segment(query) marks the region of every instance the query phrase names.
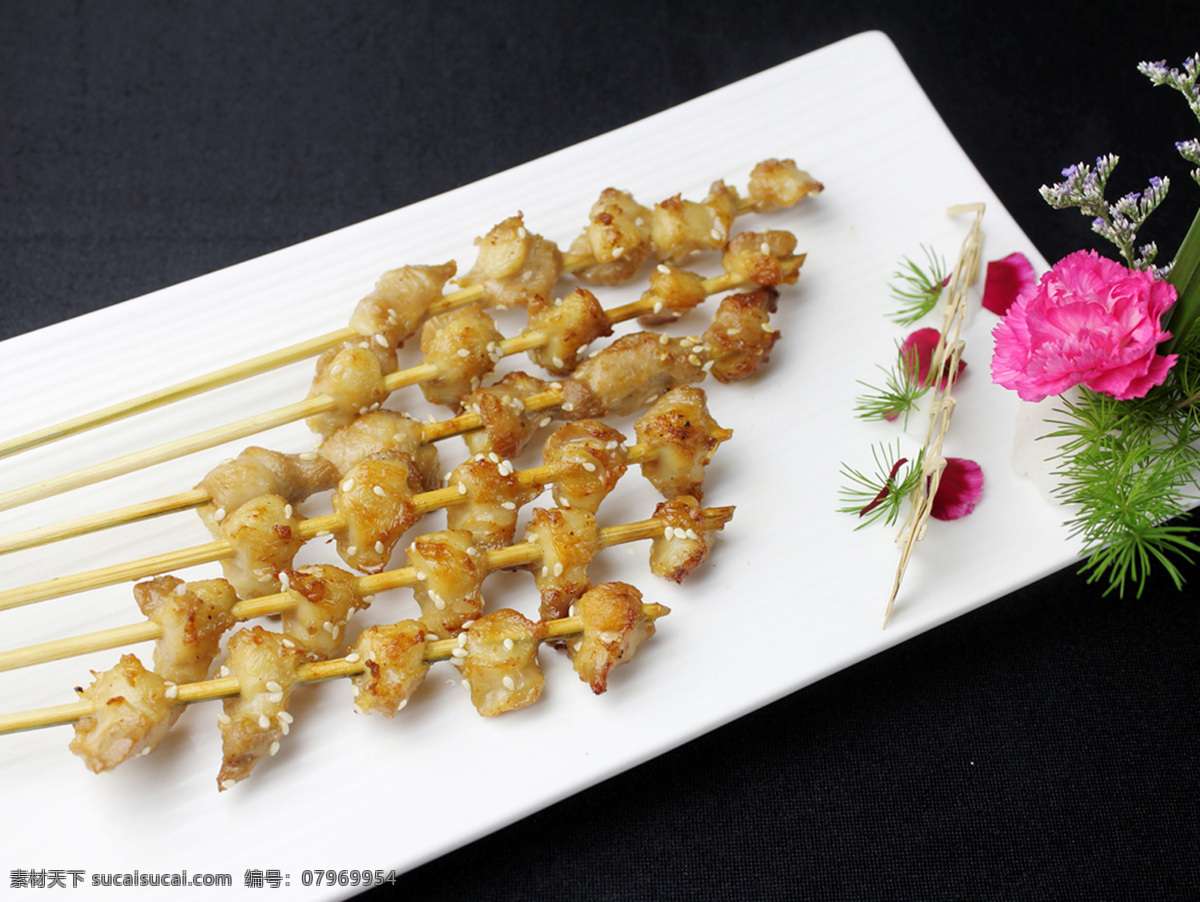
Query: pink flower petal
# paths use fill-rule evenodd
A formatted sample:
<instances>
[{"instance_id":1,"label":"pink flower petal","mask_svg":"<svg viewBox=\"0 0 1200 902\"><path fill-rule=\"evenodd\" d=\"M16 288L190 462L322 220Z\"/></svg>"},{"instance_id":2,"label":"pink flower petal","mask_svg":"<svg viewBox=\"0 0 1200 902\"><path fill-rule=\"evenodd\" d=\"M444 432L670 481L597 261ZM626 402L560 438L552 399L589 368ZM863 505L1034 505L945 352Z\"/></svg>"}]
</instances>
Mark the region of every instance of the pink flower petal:
<instances>
[{"instance_id":1,"label":"pink flower petal","mask_svg":"<svg viewBox=\"0 0 1200 902\"><path fill-rule=\"evenodd\" d=\"M972 512L981 497L983 488L983 475L980 466L974 461L952 457L946 459L946 466L942 472L937 491L932 501L931 516L939 520L953 520L966 516Z\"/></svg>"},{"instance_id":2,"label":"pink flower petal","mask_svg":"<svg viewBox=\"0 0 1200 902\"><path fill-rule=\"evenodd\" d=\"M1021 294L1035 287L1037 280L1033 266L1025 255L1018 252L996 261L989 261L987 268L982 303L982 307L1002 317Z\"/></svg>"},{"instance_id":3,"label":"pink flower petal","mask_svg":"<svg viewBox=\"0 0 1200 902\"><path fill-rule=\"evenodd\" d=\"M900 351L903 358L907 361L911 361L915 353L917 384L924 386L929 385L933 356L940 338L940 332L936 329L927 327L914 331L902 343ZM937 388L945 389L947 373L940 373ZM959 377L966 366L965 361L960 360L955 378Z\"/></svg>"}]
</instances>

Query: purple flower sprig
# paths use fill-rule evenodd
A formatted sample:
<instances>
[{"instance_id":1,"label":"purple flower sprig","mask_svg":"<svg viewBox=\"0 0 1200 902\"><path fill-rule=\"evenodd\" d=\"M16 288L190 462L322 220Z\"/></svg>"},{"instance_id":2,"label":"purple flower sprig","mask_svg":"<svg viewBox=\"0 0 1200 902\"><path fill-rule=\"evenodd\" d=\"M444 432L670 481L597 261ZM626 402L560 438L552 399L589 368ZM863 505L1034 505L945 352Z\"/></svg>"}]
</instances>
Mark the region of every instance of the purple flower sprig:
<instances>
[{"instance_id":1,"label":"purple flower sprig","mask_svg":"<svg viewBox=\"0 0 1200 902\"><path fill-rule=\"evenodd\" d=\"M1137 247L1137 233L1148 217L1166 197L1170 184L1168 177L1151 177L1147 188L1140 192L1129 193L1112 203L1105 198L1108 180L1120 159L1115 154L1097 157L1094 167L1081 162L1063 169L1064 181L1050 186L1042 185L1040 195L1055 209L1079 208L1082 214L1092 217L1092 230L1115 245L1129 267L1138 270L1152 270L1158 248L1153 241Z\"/></svg>"},{"instance_id":2,"label":"purple flower sprig","mask_svg":"<svg viewBox=\"0 0 1200 902\"><path fill-rule=\"evenodd\" d=\"M1139 63L1138 70L1148 78L1154 86L1166 86L1179 91L1184 97L1194 115L1200 118L1200 52L1184 61L1183 71L1166 65L1165 61ZM1190 139L1176 142L1176 149L1184 159L1197 167L1191 171L1192 178L1200 184L1200 140Z\"/></svg>"}]
</instances>

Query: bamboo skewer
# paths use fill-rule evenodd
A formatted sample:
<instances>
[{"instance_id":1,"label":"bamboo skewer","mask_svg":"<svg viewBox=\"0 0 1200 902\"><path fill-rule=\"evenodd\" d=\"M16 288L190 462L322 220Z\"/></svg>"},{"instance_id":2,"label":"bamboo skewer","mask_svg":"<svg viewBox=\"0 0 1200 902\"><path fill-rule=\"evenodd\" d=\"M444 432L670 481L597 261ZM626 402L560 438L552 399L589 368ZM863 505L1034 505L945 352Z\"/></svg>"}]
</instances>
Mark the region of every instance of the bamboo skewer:
<instances>
[{"instance_id":1,"label":"bamboo skewer","mask_svg":"<svg viewBox=\"0 0 1200 902\"><path fill-rule=\"evenodd\" d=\"M247 379L316 355L343 342L363 336L349 326L335 330L136 397L0 442L0 459L155 409L198 394ZM430 315L442 312L473 302L483 295L483 286L472 286L448 294L429 308ZM591 254L563 253L563 274L573 273L595 262ZM734 215L741 216L754 210L755 206L751 198L739 197Z\"/></svg>"},{"instance_id":2,"label":"bamboo skewer","mask_svg":"<svg viewBox=\"0 0 1200 902\"><path fill-rule=\"evenodd\" d=\"M83 701L4 715L0 715L0 735L71 723L96 711L93 704ZM174 704L182 705L236 695L241 691L237 678L231 676L178 685ZM349 660L345 657L301 665L297 682L306 683L356 675L364 671L365 663L360 660ZM583 622L578 616L546 621L547 630L542 642L564 638L583 632ZM454 650L460 646L455 638L428 642L424 662L431 664L450 659ZM643 605L644 614L652 620L667 615L670 609L662 605L650 603Z\"/></svg>"},{"instance_id":3,"label":"bamboo skewer","mask_svg":"<svg viewBox=\"0 0 1200 902\"><path fill-rule=\"evenodd\" d=\"M227 540L216 541L34 583L0 592L0 611L14 608L166 572L170 570L217 561L234 556L236 548ZM411 500L419 516L467 500L455 485L414 495ZM334 513L303 520L297 524L297 532L304 541L342 529L346 525L343 515ZM553 466L544 465L519 471L514 474L524 487L544 486L553 482L555 475ZM639 464L653 460L657 454L652 450L636 444L629 447L629 462Z\"/></svg>"},{"instance_id":4,"label":"bamboo skewer","mask_svg":"<svg viewBox=\"0 0 1200 902\"><path fill-rule=\"evenodd\" d=\"M881 624L885 629L917 541L923 539L941 477L947 463L942 453L943 444L957 401L952 392L964 343L960 336L966 309L968 287L976 281L982 244L981 222L984 211L984 203L953 206L947 210L948 215L975 214L971 226L963 241L959 257L948 284L947 299L942 312L942 327L932 357L929 371L935 387L925 443L921 454L922 474L910 497L909 511L897 540L901 547L901 554Z\"/></svg>"},{"instance_id":5,"label":"bamboo skewer","mask_svg":"<svg viewBox=\"0 0 1200 902\"><path fill-rule=\"evenodd\" d=\"M145 621L37 644L0 653L0 672L12 670L90 653L159 639L162 634L161 627L153 621ZM286 591L272 595L240 601L233 606L232 613L239 621L285 612L297 604L294 592ZM662 522L655 518L642 521L601 528L600 543L603 548L653 538L663 530ZM413 567L403 567L377 574L358 577L357 592L364 597L395 588L411 587L418 579ZM539 559L540 551L533 543L524 542L487 552L487 572L526 565ZM732 518L734 507L705 508L704 528L720 528Z\"/></svg>"},{"instance_id":6,"label":"bamboo skewer","mask_svg":"<svg viewBox=\"0 0 1200 902\"><path fill-rule=\"evenodd\" d=\"M336 402L327 395L313 395L299 402L123 456L0 494L0 512L125 474L332 410ZM395 372L384 378L383 386L389 394L401 388L434 378L438 375L437 367L427 364L419 365ZM500 342L501 351L506 356L539 347L547 341L546 336L534 330L527 330L520 335ZM608 311L609 321L614 324L654 311L654 301L640 299ZM706 293L710 295L747 284L746 280L724 274L703 281ZM797 271L805 259L803 253L786 260L786 272Z\"/></svg>"}]
</instances>

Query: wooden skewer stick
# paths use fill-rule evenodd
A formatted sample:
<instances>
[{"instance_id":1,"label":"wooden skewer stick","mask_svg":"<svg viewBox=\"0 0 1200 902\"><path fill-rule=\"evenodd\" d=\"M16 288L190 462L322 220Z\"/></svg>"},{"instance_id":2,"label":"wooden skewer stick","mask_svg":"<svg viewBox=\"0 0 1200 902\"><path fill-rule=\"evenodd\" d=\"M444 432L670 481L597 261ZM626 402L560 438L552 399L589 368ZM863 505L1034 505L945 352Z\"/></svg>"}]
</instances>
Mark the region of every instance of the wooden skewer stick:
<instances>
[{"instance_id":1,"label":"wooden skewer stick","mask_svg":"<svg viewBox=\"0 0 1200 902\"><path fill-rule=\"evenodd\" d=\"M303 400L274 410L110 460L0 494L0 512L122 475L332 410L336 403L328 395L313 395ZM439 373L435 366L423 364L388 375L382 382L387 393L436 377ZM548 338L535 330L528 330L521 335L499 343L505 356L541 346ZM653 311L653 301L639 299L608 312L610 321L615 324ZM705 290L709 295L747 284L746 280L726 274L704 281ZM790 272L800 268L805 255L797 255L787 260L785 269Z\"/></svg>"},{"instance_id":2,"label":"wooden skewer stick","mask_svg":"<svg viewBox=\"0 0 1200 902\"><path fill-rule=\"evenodd\" d=\"M12 670L90 653L159 639L162 634L161 627L150 619L141 622L37 644L0 653L0 672ZM663 524L656 518L603 528L600 532L600 545L605 548L655 537L662 532ZM288 591L254 599L240 601L233 606L232 613L239 620L282 613L296 605L296 593ZM410 566L373 575L358 577L356 589L361 596L368 596L390 589L412 586L417 581L416 570ZM487 552L487 572L525 565L537 561L540 553L537 545L526 542ZM734 507L704 508L702 527L706 529L720 528L732 518Z\"/></svg>"},{"instance_id":3,"label":"wooden skewer stick","mask_svg":"<svg viewBox=\"0 0 1200 902\"><path fill-rule=\"evenodd\" d=\"M95 713L93 703L82 701L4 715L0 715L0 734L12 733L72 723L82 717ZM192 683L178 685L174 703L181 705L236 695L241 690L237 678L230 676ZM301 665L297 682L313 682L357 675L366 668L362 660L349 660L345 657ZM578 616L546 621L547 630L542 642L569 637L583 631L583 622ZM450 659L454 650L459 647L456 639L429 641L423 661L430 664ZM663 605L650 603L642 605L645 615L652 620L667 615L671 610Z\"/></svg>"},{"instance_id":4,"label":"wooden skewer stick","mask_svg":"<svg viewBox=\"0 0 1200 902\"><path fill-rule=\"evenodd\" d=\"M167 572L174 569L222 560L235 555L234 545L223 539L204 544L30 584L12 589L0 591L0 611ZM467 500L455 485L414 495L411 500L419 516ZM297 525L299 535L304 541L345 528L345 519L340 513L334 513L300 521ZM514 474L524 487L544 486L554 482L554 467L542 466L518 471ZM637 465L656 458L655 452L640 445L629 446L629 461Z\"/></svg>"},{"instance_id":5,"label":"wooden skewer stick","mask_svg":"<svg viewBox=\"0 0 1200 902\"><path fill-rule=\"evenodd\" d=\"M345 327L157 390L0 442L0 459L142 413L226 385L235 383L318 354L341 343L363 336L350 327ZM440 313L474 301L483 294L483 286L472 286L449 294L431 307L430 314ZM563 273L573 273L595 262L591 255L566 253L563 258ZM756 209L751 198L739 197L734 216L741 216Z\"/></svg>"},{"instance_id":6,"label":"wooden skewer stick","mask_svg":"<svg viewBox=\"0 0 1200 902\"><path fill-rule=\"evenodd\" d=\"M981 223L985 207L983 203L952 206L947 211L948 215L975 214L971 226L963 241L959 257L948 284L947 297L942 313L942 327L931 359L930 372L937 381L937 373L945 382L940 385L936 381L925 443L921 454L922 474L910 496L908 514L897 540L901 547L901 554L884 614L882 627L886 628L916 543L923 538L943 472L947 463L942 453L943 444L957 401L952 392L964 343L960 336L967 305L967 288L976 281L982 244Z\"/></svg>"}]
</instances>

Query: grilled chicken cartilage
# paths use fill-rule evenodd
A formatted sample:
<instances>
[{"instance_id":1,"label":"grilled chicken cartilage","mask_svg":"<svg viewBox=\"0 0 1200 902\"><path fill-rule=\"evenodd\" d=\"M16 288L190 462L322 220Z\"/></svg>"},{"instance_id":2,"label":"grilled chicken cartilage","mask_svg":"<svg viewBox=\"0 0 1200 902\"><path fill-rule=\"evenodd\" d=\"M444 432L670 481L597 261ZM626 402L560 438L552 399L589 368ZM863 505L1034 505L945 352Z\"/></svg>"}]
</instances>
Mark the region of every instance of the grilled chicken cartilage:
<instances>
[{"instance_id":1,"label":"grilled chicken cartilage","mask_svg":"<svg viewBox=\"0 0 1200 902\"><path fill-rule=\"evenodd\" d=\"M377 542L395 541L430 510L460 506L464 514L496 508L488 518L512 516L510 525L515 525L517 503L526 492L530 501L542 488L554 485L558 502L597 504L598 481L616 483L610 474L612 465L657 463L656 473L666 466L691 470L697 460L701 468L732 433L700 417L707 428L682 435L667 429L647 429L647 444L623 445L621 434L597 421L579 421L562 426L563 436L546 440L552 451L552 462L519 472L497 455L475 457L461 465L463 479L452 476L450 486L403 497L393 482L381 494L371 482L359 483L353 472L338 486L341 497L358 493L362 500L374 499L381 504L400 504L402 520ZM16 607L203 563L233 559L249 572L263 568L266 581L274 580L278 571L288 568L302 541L351 529L356 521L348 509L303 520L297 518L294 507L279 495L262 495L220 520L220 540L0 592L0 609ZM468 477L467 471L482 463L496 475L483 481ZM672 491L683 482L657 477L660 490ZM660 448L671 447L671 455L660 462ZM700 494L700 484L690 484L689 494ZM693 399L698 413L703 404L702 395ZM370 547L381 558L390 549ZM643 419L652 420L658 415L653 407ZM449 515L452 528L465 524ZM557 485L561 478L579 489ZM509 482L512 495L503 495ZM601 467L610 456L610 466ZM471 487L481 491L472 496Z\"/></svg>"},{"instance_id":2,"label":"grilled chicken cartilage","mask_svg":"<svg viewBox=\"0 0 1200 902\"><path fill-rule=\"evenodd\" d=\"M598 529L598 545L605 548L636 541L651 540L651 559L667 557L682 543L707 542L707 537L730 521L734 507L697 508L686 526L679 526L673 514L659 510L654 517L643 521ZM0 653L0 672L143 642L163 640L172 625L150 618L140 622ZM307 600L293 578L289 590L258 598L234 601L228 608L229 623L291 612ZM540 588L547 576L540 576L538 564L545 560L546 546L531 536L527 541L486 552L482 567L485 573L524 567L533 567ZM408 566L375 574L354 577L354 591L358 598L367 601L380 592L398 588L413 587L422 582L419 568ZM174 577L159 577L169 581L169 590L195 594L203 587L197 582L183 582ZM674 571L655 570L661 576L675 580ZM548 564L548 575L553 576L556 561Z\"/></svg>"},{"instance_id":3,"label":"grilled chicken cartilage","mask_svg":"<svg viewBox=\"0 0 1200 902\"><path fill-rule=\"evenodd\" d=\"M768 321L777 306L775 289L760 289L724 298L702 336L672 338L657 332L629 333L583 361L573 377L549 383L524 374L510 373L494 385L466 394L459 415L432 424L410 420L403 427L395 423L404 415L386 409L364 415L367 420L393 420L387 429L409 431L407 449L416 455L415 445L427 445L463 433L472 451L495 451L505 458L517 457L533 434L557 417L566 419L630 413L647 404L671 387L699 382L709 374L726 383L751 377L766 361L780 334ZM138 520L209 504L228 511L224 498L213 498L220 485L207 486L203 482L195 489L152 501L1 537L0 554L24 549ZM361 427L355 423L327 439L319 452L304 452L272 465L275 471L319 466L323 455L343 469L352 450L341 448L343 437ZM277 474L256 474L256 479L290 482ZM305 496L278 490L294 503ZM254 452L260 456L279 452ZM0 610L5 605L0 591Z\"/></svg>"},{"instance_id":4,"label":"grilled chicken cartilage","mask_svg":"<svg viewBox=\"0 0 1200 902\"><path fill-rule=\"evenodd\" d=\"M217 778L219 792L229 789L248 776L257 763L277 753L295 718L286 710L290 694L300 684L350 677L355 713L392 716L405 707L432 664L449 660L457 666L479 714L486 717L526 707L538 699L544 679L537 661L538 646L549 640L566 641L577 674L597 694L604 693L612 668L630 661L640 643L655 634L655 621L671 612L663 605L644 602L640 592L630 584L600 583L583 598L573 616L549 621L530 621L514 610L503 608L481 617L456 638L438 640L421 634L419 625L407 620L365 630L354 650L340 658L315 662L280 635L258 627L238 631L230 640L231 658L225 673L217 678L184 684L171 683L145 668L134 655L124 655L116 667L94 675L92 686L77 689L79 702L0 717L0 733L73 723L75 731L69 748L96 774L153 751L186 705L213 699L224 700L218 719L223 741L223 762Z\"/></svg>"},{"instance_id":5,"label":"grilled chicken cartilage","mask_svg":"<svg viewBox=\"0 0 1200 902\"><path fill-rule=\"evenodd\" d=\"M388 314L398 307L416 308L398 293L405 288L404 267L383 274L372 291L359 302L348 326L89 413L0 442L0 459L111 423L323 353L329 349L361 337L375 340L370 325L381 320L390 332L396 332L400 321L412 321L412 313L402 317L399 310L391 323ZM582 270L597 261L589 250L572 248L565 260L554 244L526 230L520 213L505 220L475 242L480 251L472 270L456 281L462 288L432 301L426 313L434 314L477 301L496 306L523 304L532 296L549 297L559 273ZM768 159L755 166L750 176L747 197L742 198L718 181L703 204L685 201L677 195L656 206L652 218L652 244L662 260L676 260L689 242L697 252L710 246L718 223L727 234L725 220L729 194L735 195L735 215L750 212L764 213L793 206L824 189L822 185L789 160ZM610 260L618 247L602 233L595 236L603 256ZM594 210L587 234L595 234L602 211ZM385 339L394 349L405 338L385 332Z\"/></svg>"},{"instance_id":6,"label":"grilled chicken cartilage","mask_svg":"<svg viewBox=\"0 0 1200 902\"><path fill-rule=\"evenodd\" d=\"M365 339L326 353L320 361L312 395L302 401L16 489L0 493L0 512L47 498L302 419L324 434L360 415L378 409L391 393L402 387L442 378L444 370L452 371L453 390L471 390L501 357L567 340L536 329L528 329L516 338L498 340L487 332L480 347L457 346L451 341L436 346L441 358L438 364L424 363L401 371L385 372L396 356ZM741 234L729 245L723 259L728 274L703 281L706 295L748 285L772 286L795 281L805 255L794 255L795 239L789 232L773 231ZM638 300L605 313L610 325L644 315L658 316L671 311L673 302L657 294L651 277L651 288ZM577 319L555 320L553 304L539 322L545 327L557 326L569 334L579 324ZM679 291L674 279L663 278L664 291ZM566 342L574 349L567 353L572 362L583 343ZM468 359L476 365L470 370L464 374L458 364ZM550 365L566 365L566 359L555 356ZM468 332L474 337L485 333L478 326ZM446 392L439 391L436 398L443 401ZM488 316L485 312L476 311L475 318ZM461 311L446 317L470 315Z\"/></svg>"}]
</instances>

